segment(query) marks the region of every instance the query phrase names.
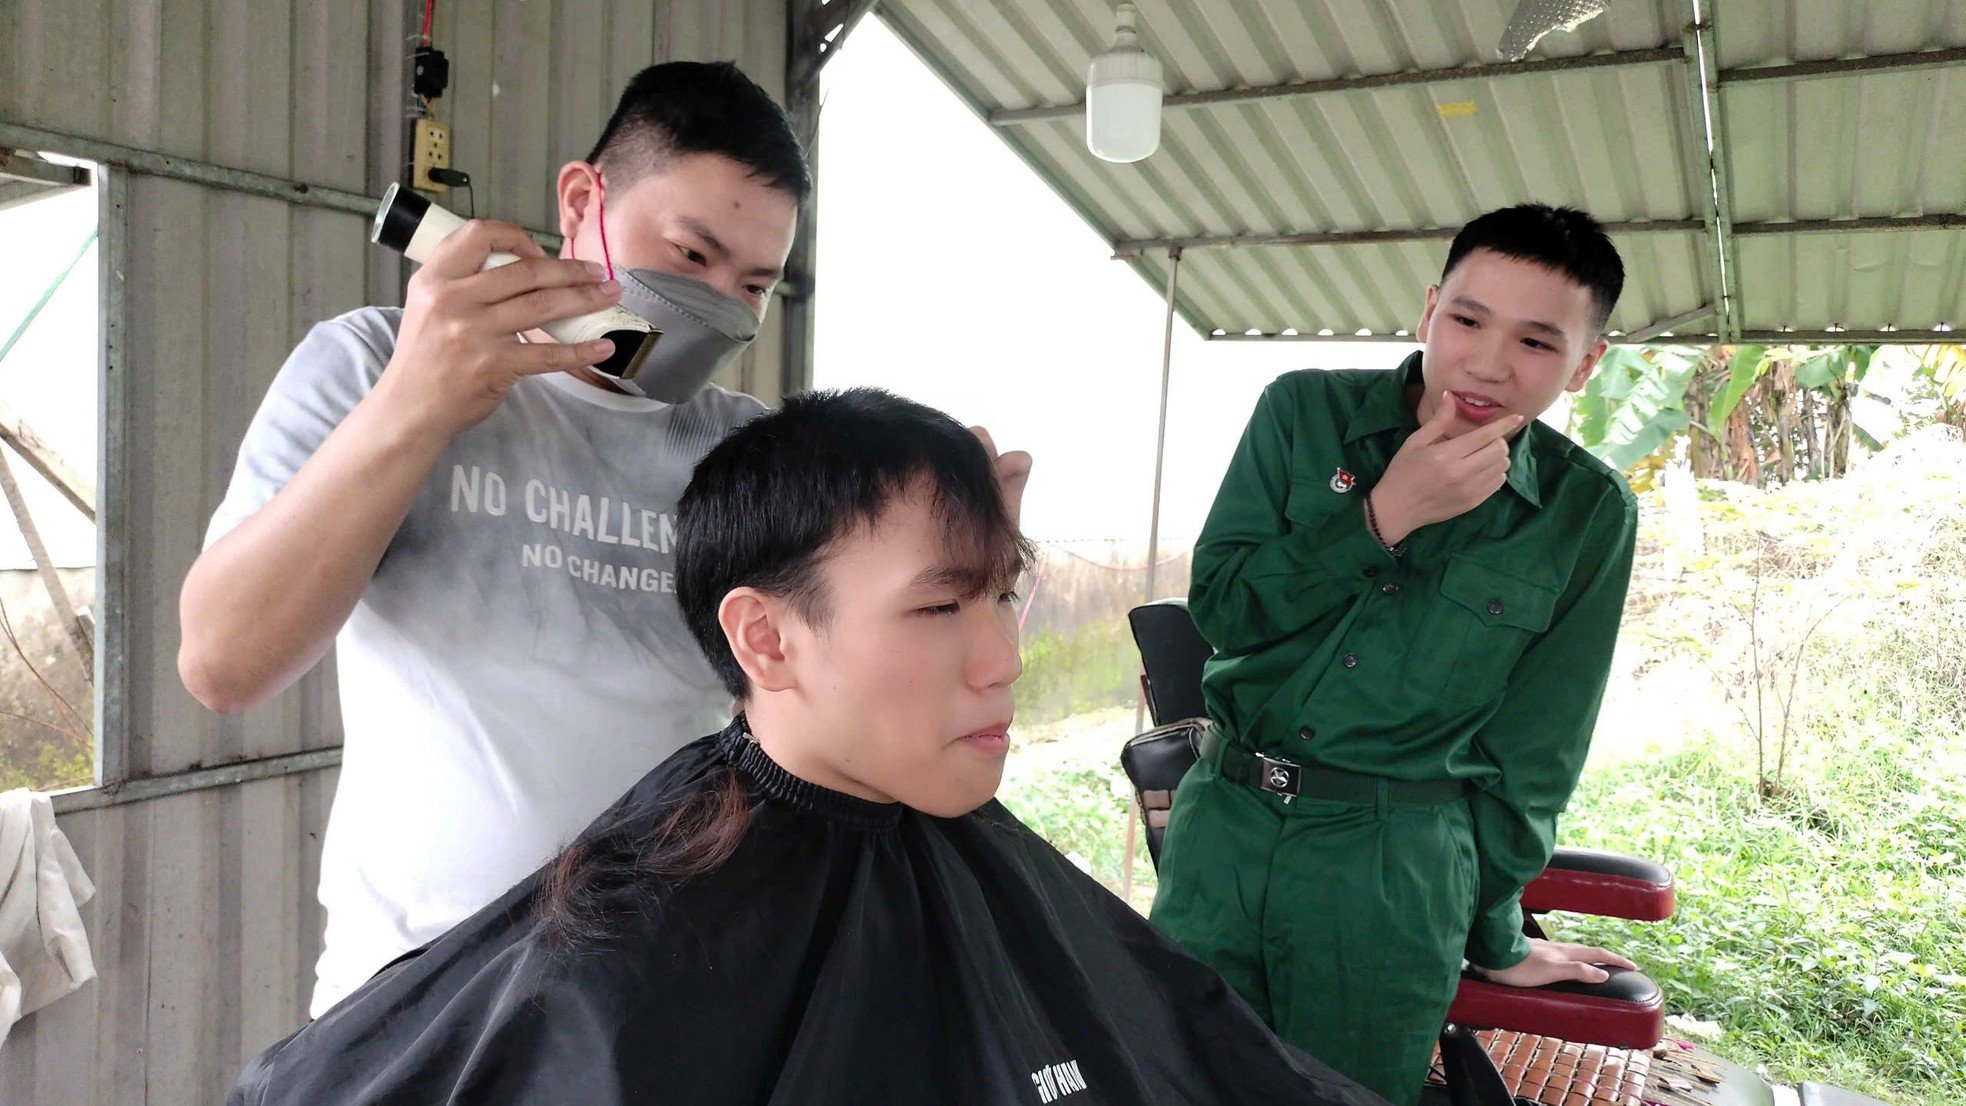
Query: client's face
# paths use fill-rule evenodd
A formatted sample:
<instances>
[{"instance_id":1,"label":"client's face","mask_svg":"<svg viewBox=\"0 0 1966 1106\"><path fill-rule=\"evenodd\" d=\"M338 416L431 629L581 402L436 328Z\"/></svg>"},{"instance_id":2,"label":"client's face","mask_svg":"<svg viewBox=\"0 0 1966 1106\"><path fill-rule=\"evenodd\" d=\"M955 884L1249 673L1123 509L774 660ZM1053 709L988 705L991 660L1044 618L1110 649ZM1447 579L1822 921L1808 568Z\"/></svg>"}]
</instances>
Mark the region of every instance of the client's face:
<instances>
[{"instance_id":1,"label":"client's face","mask_svg":"<svg viewBox=\"0 0 1966 1106\"><path fill-rule=\"evenodd\" d=\"M990 800L1000 783L1012 716L1011 686L1021 673L1015 612L1007 588L964 597L964 566L952 564L939 521L920 495L892 500L874 528L862 527L837 542L823 565L831 615L823 629L791 626L786 657L794 663L799 710L813 723L786 734L787 740L812 743L805 751L831 769L837 787L878 800L895 800L936 817L956 817Z\"/></svg>"}]
</instances>

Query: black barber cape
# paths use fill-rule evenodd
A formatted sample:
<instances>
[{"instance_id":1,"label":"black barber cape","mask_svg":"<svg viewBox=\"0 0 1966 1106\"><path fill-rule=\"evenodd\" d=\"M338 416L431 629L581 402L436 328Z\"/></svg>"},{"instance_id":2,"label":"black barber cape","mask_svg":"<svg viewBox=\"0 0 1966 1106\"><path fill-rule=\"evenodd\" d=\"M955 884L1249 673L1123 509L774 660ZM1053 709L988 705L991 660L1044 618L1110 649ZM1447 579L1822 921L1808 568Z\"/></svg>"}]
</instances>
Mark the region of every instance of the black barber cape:
<instances>
[{"instance_id":1,"label":"black barber cape","mask_svg":"<svg viewBox=\"0 0 1966 1106\"><path fill-rule=\"evenodd\" d=\"M597 845L644 839L679 799L706 787L732 762L753 799L751 828L724 866L659 893L613 921L614 936L571 946L546 934L533 915L542 875L531 877L445 935L390 965L339 1005L253 1061L228 1101L236 1106L472 1103L579 1104L1050 1104L1238 1103L1381 1104L1380 1099L1275 1037L1214 971L1188 956L994 801L962 818L942 819L817 788L779 769L739 724L685 747L644 778L584 835Z\"/></svg>"}]
</instances>

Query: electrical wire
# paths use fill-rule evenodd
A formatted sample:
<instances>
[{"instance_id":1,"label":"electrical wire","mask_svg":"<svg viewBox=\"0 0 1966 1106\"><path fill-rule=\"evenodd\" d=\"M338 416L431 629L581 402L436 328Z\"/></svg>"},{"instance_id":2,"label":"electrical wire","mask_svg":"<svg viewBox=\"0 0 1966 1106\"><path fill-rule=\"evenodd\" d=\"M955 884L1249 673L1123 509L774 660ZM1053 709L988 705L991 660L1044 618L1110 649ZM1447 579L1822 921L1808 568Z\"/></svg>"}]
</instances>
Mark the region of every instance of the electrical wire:
<instances>
[{"instance_id":1,"label":"electrical wire","mask_svg":"<svg viewBox=\"0 0 1966 1106\"><path fill-rule=\"evenodd\" d=\"M615 279L606 233L604 200L605 194L605 180L597 175L597 219L607 279L611 281Z\"/></svg>"},{"instance_id":2,"label":"electrical wire","mask_svg":"<svg viewBox=\"0 0 1966 1106\"><path fill-rule=\"evenodd\" d=\"M431 44L431 34L434 9L434 0L425 0L425 8L420 39L422 45L427 46Z\"/></svg>"}]
</instances>

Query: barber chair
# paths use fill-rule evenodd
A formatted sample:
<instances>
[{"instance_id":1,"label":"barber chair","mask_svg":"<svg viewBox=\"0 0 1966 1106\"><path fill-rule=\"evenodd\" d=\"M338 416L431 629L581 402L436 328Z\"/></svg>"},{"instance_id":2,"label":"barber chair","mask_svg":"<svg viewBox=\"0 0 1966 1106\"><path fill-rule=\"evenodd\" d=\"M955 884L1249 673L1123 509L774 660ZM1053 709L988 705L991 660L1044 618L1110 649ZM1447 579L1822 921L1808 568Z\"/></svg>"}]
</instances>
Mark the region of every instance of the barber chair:
<instances>
[{"instance_id":1,"label":"barber chair","mask_svg":"<svg viewBox=\"0 0 1966 1106\"><path fill-rule=\"evenodd\" d=\"M1440 1035L1436 1075L1441 1084L1429 1086L1425 1103L1453 1106L1516 1106L1518 1092L1530 1093L1559 1081L1558 1091L1572 1095L1587 1083L1583 1097L1544 1098L1564 1102L1639 1102L1652 1049L1662 1041L1665 1011L1660 987L1641 973L1614 969L1602 984L1563 983L1528 989L1496 985L1466 972ZM1207 725L1201 698L1202 665L1212 652L1190 617L1184 599L1158 601L1133 609L1128 618L1143 660L1143 687L1154 728L1128 741L1120 757L1144 815L1149 854L1156 866L1175 791L1184 773L1197 761L1199 736ZM1539 915L1557 910L1650 921L1668 919L1675 908L1672 874L1658 864L1600 852L1559 848L1546 870L1523 891L1526 932L1543 938ZM1715 1098L1715 1102L1750 1102L1754 1099Z\"/></svg>"}]
</instances>

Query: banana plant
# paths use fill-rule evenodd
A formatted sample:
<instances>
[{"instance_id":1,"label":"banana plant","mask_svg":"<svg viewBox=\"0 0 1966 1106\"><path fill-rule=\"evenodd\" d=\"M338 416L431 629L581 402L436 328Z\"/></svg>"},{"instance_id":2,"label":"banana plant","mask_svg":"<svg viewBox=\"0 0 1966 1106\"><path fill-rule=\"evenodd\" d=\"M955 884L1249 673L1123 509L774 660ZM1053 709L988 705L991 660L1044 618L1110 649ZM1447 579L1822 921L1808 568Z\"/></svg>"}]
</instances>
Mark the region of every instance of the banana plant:
<instances>
[{"instance_id":1,"label":"banana plant","mask_svg":"<svg viewBox=\"0 0 1966 1106\"><path fill-rule=\"evenodd\" d=\"M1695 475L1763 485L1771 480L1834 478L1847 471L1852 440L1876 451L1884 446L1851 418L1851 401L1859 394L1878 346L1773 346L1754 344L1695 351L1677 347L1612 348L1572 409L1571 437L1644 488L1686 436ZM1925 360L1935 384L1943 374L1953 385L1947 396L1966 394L1966 358L1957 347L1934 347L1936 355Z\"/></svg>"},{"instance_id":2,"label":"banana plant","mask_svg":"<svg viewBox=\"0 0 1966 1106\"><path fill-rule=\"evenodd\" d=\"M1665 452L1692 421L1683 403L1686 389L1700 363L1697 356L1680 347L1616 347L1608 351L1572 408L1570 435L1598 458L1621 471L1632 471L1648 459ZM1644 472L1656 471L1657 465L1644 465Z\"/></svg>"}]
</instances>

